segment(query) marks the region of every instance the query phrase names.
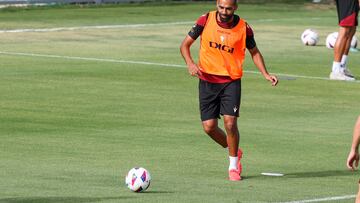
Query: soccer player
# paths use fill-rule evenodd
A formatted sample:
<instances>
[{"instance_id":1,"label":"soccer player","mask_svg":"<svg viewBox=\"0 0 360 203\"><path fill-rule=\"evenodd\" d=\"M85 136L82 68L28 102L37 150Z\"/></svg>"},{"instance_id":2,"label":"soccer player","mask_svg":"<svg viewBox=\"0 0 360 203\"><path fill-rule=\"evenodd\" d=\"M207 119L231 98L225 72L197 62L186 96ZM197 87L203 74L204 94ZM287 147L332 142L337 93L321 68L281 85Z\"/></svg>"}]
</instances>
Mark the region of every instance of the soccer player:
<instances>
[{"instance_id":1,"label":"soccer player","mask_svg":"<svg viewBox=\"0 0 360 203\"><path fill-rule=\"evenodd\" d=\"M347 165L348 169L353 170L354 170L358 167L359 161L359 151L358 151L360 140L360 116L359 116L356 122L354 127L352 144L351 149L348 156L347 161ZM358 194L356 198L356 203L360 203L360 180L359 183L359 189ZM355 163L355 167L354 165Z\"/></svg>"},{"instance_id":2,"label":"soccer player","mask_svg":"<svg viewBox=\"0 0 360 203\"><path fill-rule=\"evenodd\" d=\"M183 41L180 47L180 51L187 65L189 74L199 78L199 99L202 125L205 132L216 142L224 148L228 148L229 160L229 178L232 182L241 180L241 173L242 169L240 159L243 153L239 148L239 133L237 125L237 117L239 116L241 89L241 78L243 74L243 66L246 49L250 52L253 61L261 73L273 86L277 85L278 81L277 77L269 74L266 68L263 57L256 45L253 32L245 20L234 14L238 7L236 0L217 0L217 10L202 15L197 21ZM198 65L193 60L190 51L190 47L199 36L201 36L199 59ZM218 127L218 118L223 115L225 131Z\"/></svg>"},{"instance_id":3,"label":"soccer player","mask_svg":"<svg viewBox=\"0 0 360 203\"><path fill-rule=\"evenodd\" d=\"M359 6L360 0L336 0L337 12L338 13L339 25L340 26L339 31L338 37L335 44L334 51L334 59L332 67L332 71L330 74L330 79L335 80L339 80L354 81L355 77L351 73L347 67L347 62L351 41L356 31L356 27L358 24L357 16L358 18Z\"/></svg>"}]
</instances>

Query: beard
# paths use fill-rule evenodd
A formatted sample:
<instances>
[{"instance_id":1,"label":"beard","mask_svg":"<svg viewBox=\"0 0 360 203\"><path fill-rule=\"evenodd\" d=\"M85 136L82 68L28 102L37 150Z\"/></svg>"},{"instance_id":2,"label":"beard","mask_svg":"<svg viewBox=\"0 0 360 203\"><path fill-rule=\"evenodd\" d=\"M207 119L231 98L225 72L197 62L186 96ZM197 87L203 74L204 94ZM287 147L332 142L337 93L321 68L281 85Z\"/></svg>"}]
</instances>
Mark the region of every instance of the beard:
<instances>
[{"instance_id":1,"label":"beard","mask_svg":"<svg viewBox=\"0 0 360 203\"><path fill-rule=\"evenodd\" d=\"M220 21L223 22L228 22L232 19L233 15L225 15L219 14Z\"/></svg>"}]
</instances>

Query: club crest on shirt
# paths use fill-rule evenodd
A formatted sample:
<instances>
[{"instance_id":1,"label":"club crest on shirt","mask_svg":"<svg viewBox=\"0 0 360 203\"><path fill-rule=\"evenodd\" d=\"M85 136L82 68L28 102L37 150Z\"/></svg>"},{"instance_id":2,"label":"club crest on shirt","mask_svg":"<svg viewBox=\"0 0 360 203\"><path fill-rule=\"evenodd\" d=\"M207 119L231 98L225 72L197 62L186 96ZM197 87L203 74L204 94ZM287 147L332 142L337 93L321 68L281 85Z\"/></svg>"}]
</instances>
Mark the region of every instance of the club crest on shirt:
<instances>
[{"instance_id":1,"label":"club crest on shirt","mask_svg":"<svg viewBox=\"0 0 360 203\"><path fill-rule=\"evenodd\" d=\"M225 37L221 35L220 38L221 42L224 42L225 38Z\"/></svg>"}]
</instances>

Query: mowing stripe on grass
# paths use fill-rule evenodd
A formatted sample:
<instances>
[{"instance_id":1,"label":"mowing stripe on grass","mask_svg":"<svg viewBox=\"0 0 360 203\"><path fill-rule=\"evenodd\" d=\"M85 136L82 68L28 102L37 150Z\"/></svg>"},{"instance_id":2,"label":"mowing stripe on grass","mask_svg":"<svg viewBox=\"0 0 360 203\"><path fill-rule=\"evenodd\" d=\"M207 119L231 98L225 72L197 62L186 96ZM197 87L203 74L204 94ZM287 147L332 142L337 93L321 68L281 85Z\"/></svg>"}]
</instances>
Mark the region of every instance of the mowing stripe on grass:
<instances>
[{"instance_id":1,"label":"mowing stripe on grass","mask_svg":"<svg viewBox=\"0 0 360 203\"><path fill-rule=\"evenodd\" d=\"M356 197L356 195L346 195L342 196L328 197L315 199L303 200L293 201L285 202L281 202L284 203L301 203L318 202L330 201L341 200L352 199Z\"/></svg>"},{"instance_id":2,"label":"mowing stripe on grass","mask_svg":"<svg viewBox=\"0 0 360 203\"><path fill-rule=\"evenodd\" d=\"M196 22L194 21L181 21L179 22L155 23L141 24L130 24L114 25L110 25L88 26L68 27L46 28L36 28L22 29L4 30L0 30L0 33L15 33L34 32L48 32L69 31L78 30L99 29L109 29L130 28L138 28L152 26L158 26L177 25L192 24ZM285 19L259 19L249 20L252 22L268 22L281 21L285 21L302 20L302 18L287 18ZM319 20L322 18L310 18L308 19L315 20Z\"/></svg>"},{"instance_id":3,"label":"mowing stripe on grass","mask_svg":"<svg viewBox=\"0 0 360 203\"><path fill-rule=\"evenodd\" d=\"M143 61L132 61L128 60L112 59L94 58L86 57L68 56L56 55L44 54L28 53L16 52L0 51L0 54L7 55L24 56L33 57L52 58L56 58L74 60L96 61L101 62L122 63L134 64L147 65L157 66L182 68L186 68L186 66L184 65L173 64L159 63ZM326 77L305 76L299 75L288 74L278 73L273 73L278 76L282 76L288 78L301 78L305 79L322 80L330 80L330 79ZM256 74L260 74L259 72L255 71L243 71L246 73ZM360 81L350 81L353 82L359 83Z\"/></svg>"}]
</instances>

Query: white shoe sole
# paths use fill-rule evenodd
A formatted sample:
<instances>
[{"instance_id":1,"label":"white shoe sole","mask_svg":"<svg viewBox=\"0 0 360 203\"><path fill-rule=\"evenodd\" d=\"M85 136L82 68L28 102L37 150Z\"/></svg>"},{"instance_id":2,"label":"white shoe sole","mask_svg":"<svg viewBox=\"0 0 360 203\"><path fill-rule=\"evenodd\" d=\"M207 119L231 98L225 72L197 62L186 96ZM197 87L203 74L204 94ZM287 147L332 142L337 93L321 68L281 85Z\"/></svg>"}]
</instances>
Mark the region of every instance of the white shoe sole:
<instances>
[{"instance_id":1,"label":"white shoe sole","mask_svg":"<svg viewBox=\"0 0 360 203\"><path fill-rule=\"evenodd\" d=\"M344 74L337 74L331 73L329 78L332 80L336 80L349 81L355 81L355 78L354 77L350 77Z\"/></svg>"}]
</instances>

